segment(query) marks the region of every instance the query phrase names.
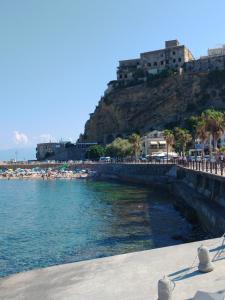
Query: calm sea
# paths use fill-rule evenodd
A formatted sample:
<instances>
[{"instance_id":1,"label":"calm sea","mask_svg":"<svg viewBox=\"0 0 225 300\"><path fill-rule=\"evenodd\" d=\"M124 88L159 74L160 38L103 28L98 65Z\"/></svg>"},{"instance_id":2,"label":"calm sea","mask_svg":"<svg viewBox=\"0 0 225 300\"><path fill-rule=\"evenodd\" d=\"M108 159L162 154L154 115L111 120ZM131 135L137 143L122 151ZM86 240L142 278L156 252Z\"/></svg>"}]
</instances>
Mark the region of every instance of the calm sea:
<instances>
[{"instance_id":1,"label":"calm sea","mask_svg":"<svg viewBox=\"0 0 225 300\"><path fill-rule=\"evenodd\" d=\"M180 243L172 237L187 234L191 231L191 225L173 207L167 195L150 189L113 183L70 180L43 181L39 180L0 180L0 276L5 276L14 273L36 268L107 256Z\"/></svg>"}]
</instances>

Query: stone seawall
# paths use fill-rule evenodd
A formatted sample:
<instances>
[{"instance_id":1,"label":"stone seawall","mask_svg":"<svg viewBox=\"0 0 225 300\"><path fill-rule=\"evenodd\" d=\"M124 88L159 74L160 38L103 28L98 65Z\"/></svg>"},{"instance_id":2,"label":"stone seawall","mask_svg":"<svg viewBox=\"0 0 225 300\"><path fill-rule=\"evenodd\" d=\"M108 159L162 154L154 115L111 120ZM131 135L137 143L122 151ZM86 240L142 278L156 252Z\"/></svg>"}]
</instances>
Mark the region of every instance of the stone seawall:
<instances>
[{"instance_id":1,"label":"stone seawall","mask_svg":"<svg viewBox=\"0 0 225 300\"><path fill-rule=\"evenodd\" d=\"M158 185L166 187L176 178L177 174L176 166L172 164L165 165L161 164L124 164L108 164L96 165L97 179L104 180L118 180L122 182L149 185Z\"/></svg>"},{"instance_id":2,"label":"stone seawall","mask_svg":"<svg viewBox=\"0 0 225 300\"><path fill-rule=\"evenodd\" d=\"M118 180L122 182L149 185L166 189L173 195L174 203L177 206L183 211L185 215L193 219L197 219L204 229L205 229L214 236L218 236L225 232L225 178L221 176L193 170L170 164L119 164L105 164L103 165L96 165L97 179L104 180Z\"/></svg>"},{"instance_id":3,"label":"stone seawall","mask_svg":"<svg viewBox=\"0 0 225 300\"><path fill-rule=\"evenodd\" d=\"M181 167L177 167L177 176L176 180L172 183L171 190L174 196L176 194L176 201L178 204L178 206L187 206L191 208L195 213L201 224L207 231L211 233L215 236L219 236L225 232L225 178L221 176L217 175L210 174L203 172L186 169Z\"/></svg>"}]
</instances>

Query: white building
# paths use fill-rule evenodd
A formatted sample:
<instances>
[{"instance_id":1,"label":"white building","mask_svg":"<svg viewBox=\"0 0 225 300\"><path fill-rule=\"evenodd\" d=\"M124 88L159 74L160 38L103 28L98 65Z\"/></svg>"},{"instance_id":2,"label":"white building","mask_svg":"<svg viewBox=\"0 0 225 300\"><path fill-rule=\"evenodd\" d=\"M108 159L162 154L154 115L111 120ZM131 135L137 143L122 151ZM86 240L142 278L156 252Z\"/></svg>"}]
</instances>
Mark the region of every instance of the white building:
<instances>
[{"instance_id":1,"label":"white building","mask_svg":"<svg viewBox=\"0 0 225 300\"><path fill-rule=\"evenodd\" d=\"M167 148L166 143L166 141L163 135L163 133L164 132L155 130L151 132L150 132L147 134L142 138L143 144L143 154L146 155L156 155L160 153L166 153Z\"/></svg>"}]
</instances>

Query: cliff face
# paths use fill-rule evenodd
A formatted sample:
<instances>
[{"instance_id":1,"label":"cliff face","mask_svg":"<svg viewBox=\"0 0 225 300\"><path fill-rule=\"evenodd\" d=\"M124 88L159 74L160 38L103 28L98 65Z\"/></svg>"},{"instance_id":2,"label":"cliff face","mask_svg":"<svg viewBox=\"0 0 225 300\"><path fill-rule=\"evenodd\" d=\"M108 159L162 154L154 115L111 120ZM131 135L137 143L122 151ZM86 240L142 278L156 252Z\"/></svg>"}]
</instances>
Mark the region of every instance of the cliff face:
<instances>
[{"instance_id":1,"label":"cliff face","mask_svg":"<svg viewBox=\"0 0 225 300\"><path fill-rule=\"evenodd\" d=\"M155 129L173 128L175 126L180 126L184 125L186 119L192 115L196 115L206 108L213 107L217 109L225 109L225 81L223 77L218 79L216 76L213 77L208 74L185 74L183 75L175 75L165 78L155 80L130 87L120 87L115 90L101 99L93 114L90 115L90 119L86 122L84 134L81 139L84 141L96 141L102 143L108 143L118 136L126 136L134 132L138 132L142 134Z\"/></svg>"}]
</instances>

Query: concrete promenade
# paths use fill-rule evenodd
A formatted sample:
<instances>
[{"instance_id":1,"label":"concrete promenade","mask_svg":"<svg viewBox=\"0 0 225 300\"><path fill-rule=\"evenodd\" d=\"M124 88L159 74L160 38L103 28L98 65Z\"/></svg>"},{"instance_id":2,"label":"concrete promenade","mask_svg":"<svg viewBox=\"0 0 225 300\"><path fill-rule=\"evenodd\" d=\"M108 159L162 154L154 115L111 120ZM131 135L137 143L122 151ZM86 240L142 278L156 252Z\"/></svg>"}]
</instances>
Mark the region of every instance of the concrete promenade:
<instances>
[{"instance_id":1,"label":"concrete promenade","mask_svg":"<svg viewBox=\"0 0 225 300\"><path fill-rule=\"evenodd\" d=\"M157 286L158 280L162 278L164 274L167 275L176 282L176 287L173 293L173 300L185 300L192 299L195 294L198 290L212 292L225 292L225 253L220 256L220 259L214 262L215 266L214 271L204 274L200 274L197 269L198 261L197 259L192 268L188 269L192 264L197 252L197 248L202 244L207 245L210 249L212 258L218 249L222 241L221 239L213 239L207 241L184 244L176 246L161 248L104 258L51 267L18 274L0 280L0 300L10 300L54 300L142 300L157 300Z\"/></svg>"}]
</instances>

